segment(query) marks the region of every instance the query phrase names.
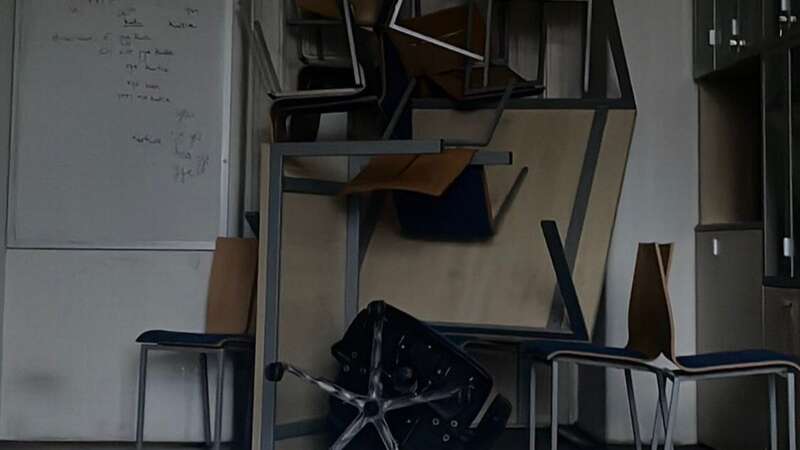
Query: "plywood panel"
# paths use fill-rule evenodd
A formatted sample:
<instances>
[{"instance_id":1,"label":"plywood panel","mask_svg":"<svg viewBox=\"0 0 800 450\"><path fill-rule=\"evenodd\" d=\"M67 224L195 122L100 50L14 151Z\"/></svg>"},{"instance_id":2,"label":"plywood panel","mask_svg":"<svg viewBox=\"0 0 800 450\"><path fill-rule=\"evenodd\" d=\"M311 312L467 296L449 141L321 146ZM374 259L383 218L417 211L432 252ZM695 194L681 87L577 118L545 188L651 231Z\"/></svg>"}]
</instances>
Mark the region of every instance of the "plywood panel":
<instances>
[{"instance_id":1,"label":"plywood panel","mask_svg":"<svg viewBox=\"0 0 800 450\"><path fill-rule=\"evenodd\" d=\"M556 219L564 235L570 218L594 111L561 111L507 110L504 115L489 149L514 151L514 167L488 167L488 182L492 204L496 209L509 190L514 179L523 166L529 166L530 172L502 226L492 241L484 243L452 243L415 241L402 238L389 214L378 224L362 270L361 305L379 297L425 320L447 322L511 326L546 327L553 296L555 281L539 226L541 219ZM415 111L416 137L437 138L481 132L493 112Z\"/></svg>"},{"instance_id":2,"label":"plywood panel","mask_svg":"<svg viewBox=\"0 0 800 450\"><path fill-rule=\"evenodd\" d=\"M279 343L279 358L304 368L316 375L331 377L335 376L337 365L330 353L330 346L341 337L344 331L344 261L346 237L345 204L344 199L293 194L285 194L284 211ZM326 416L328 408L327 394L288 375L278 386L277 403L277 420L278 424Z\"/></svg>"},{"instance_id":3,"label":"plywood panel","mask_svg":"<svg viewBox=\"0 0 800 450\"><path fill-rule=\"evenodd\" d=\"M607 120L597 166L578 250L573 275L587 327L591 334L599 309L605 275L605 268L625 169L635 120L636 112L632 110L613 110L608 112Z\"/></svg>"}]
</instances>

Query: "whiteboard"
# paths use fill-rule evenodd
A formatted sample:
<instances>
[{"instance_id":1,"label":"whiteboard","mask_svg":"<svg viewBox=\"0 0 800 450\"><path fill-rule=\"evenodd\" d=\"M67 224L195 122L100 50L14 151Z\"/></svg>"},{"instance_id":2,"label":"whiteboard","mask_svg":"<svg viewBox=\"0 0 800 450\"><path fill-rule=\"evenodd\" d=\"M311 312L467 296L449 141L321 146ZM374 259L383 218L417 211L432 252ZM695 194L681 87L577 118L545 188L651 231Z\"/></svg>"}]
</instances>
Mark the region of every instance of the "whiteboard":
<instances>
[{"instance_id":1,"label":"whiteboard","mask_svg":"<svg viewBox=\"0 0 800 450\"><path fill-rule=\"evenodd\" d=\"M37 248L213 248L214 237L225 233L227 220L228 148L230 135L231 63L233 16L232 0L26 0L17 2L14 115L10 174L8 240L10 247Z\"/></svg>"}]
</instances>

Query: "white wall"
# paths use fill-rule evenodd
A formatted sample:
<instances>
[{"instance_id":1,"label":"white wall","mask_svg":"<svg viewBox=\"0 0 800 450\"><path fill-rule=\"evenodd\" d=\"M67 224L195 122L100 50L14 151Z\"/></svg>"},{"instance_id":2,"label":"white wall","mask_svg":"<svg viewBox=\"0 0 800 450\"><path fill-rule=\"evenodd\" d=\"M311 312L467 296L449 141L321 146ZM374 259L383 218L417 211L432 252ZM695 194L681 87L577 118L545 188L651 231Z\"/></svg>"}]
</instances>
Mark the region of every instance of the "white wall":
<instances>
[{"instance_id":1,"label":"white wall","mask_svg":"<svg viewBox=\"0 0 800 450\"><path fill-rule=\"evenodd\" d=\"M133 341L143 330L158 328L201 332L205 325L206 293L212 255L211 251L172 251L6 250L4 230L0 234L0 440L83 440L128 441L134 439L138 369L138 346ZM183 356L159 352L151 357L145 438L158 441L201 441L202 437L199 373L196 355ZM0 230L6 229L6 190L11 98L11 52L13 40L13 0L0 0ZM231 229L239 227L236 205L240 205L239 172L231 175ZM231 437L230 422L232 397L230 387L233 377L227 373L224 439ZM238 130L241 93L235 88L232 129ZM239 148L241 136L234 132L232 149ZM210 375L212 409L214 399L213 370ZM239 166L237 155L232 155L232 165ZM239 78L237 65L233 78Z\"/></svg>"},{"instance_id":2,"label":"white wall","mask_svg":"<svg viewBox=\"0 0 800 450\"><path fill-rule=\"evenodd\" d=\"M611 345L624 345L627 341L627 309L637 243L641 241L675 242L669 285L676 329L678 355L693 353L695 349L695 329L694 228L698 222L697 96L692 77L692 0L615 0L638 107L638 114L609 257L606 281L606 311L605 318L606 342ZM606 438L612 441L632 441L623 376L617 371L609 371L606 380ZM676 441L693 444L697 438L696 424L695 387L690 383L682 386ZM653 376L641 376L636 378L641 423L644 437L650 436L655 400L655 384Z\"/></svg>"},{"instance_id":3,"label":"white wall","mask_svg":"<svg viewBox=\"0 0 800 450\"><path fill-rule=\"evenodd\" d=\"M2 402L0 406L0 439L25 440L86 440L125 441L134 439L138 369L138 346L133 340L145 329L203 331L205 323L205 302L212 252L167 252L56 250L9 250L7 256L2 363ZM197 354L151 353L145 436L149 441L202 441L200 389ZM224 404L230 418L231 395ZM214 390L212 381L211 395L213 408Z\"/></svg>"}]
</instances>

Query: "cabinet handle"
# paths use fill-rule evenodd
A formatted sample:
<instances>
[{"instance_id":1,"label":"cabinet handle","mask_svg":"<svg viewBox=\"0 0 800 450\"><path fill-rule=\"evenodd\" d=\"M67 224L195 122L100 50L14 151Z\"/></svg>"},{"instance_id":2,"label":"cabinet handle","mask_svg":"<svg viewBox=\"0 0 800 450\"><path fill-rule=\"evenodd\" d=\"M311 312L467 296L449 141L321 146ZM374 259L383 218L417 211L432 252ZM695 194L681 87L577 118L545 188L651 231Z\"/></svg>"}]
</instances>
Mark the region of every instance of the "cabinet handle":
<instances>
[{"instance_id":1,"label":"cabinet handle","mask_svg":"<svg viewBox=\"0 0 800 450\"><path fill-rule=\"evenodd\" d=\"M734 49L738 52L748 44L745 39L741 39L738 19L734 18L731 21L731 37L729 41L729 46Z\"/></svg>"},{"instance_id":2,"label":"cabinet handle","mask_svg":"<svg viewBox=\"0 0 800 450\"><path fill-rule=\"evenodd\" d=\"M712 241L712 255L715 256L719 256L720 252L720 246L719 239L717 238L713 238Z\"/></svg>"},{"instance_id":3,"label":"cabinet handle","mask_svg":"<svg viewBox=\"0 0 800 450\"><path fill-rule=\"evenodd\" d=\"M783 256L786 257L792 257L793 255L793 241L790 237L785 237L782 242L783 250Z\"/></svg>"}]
</instances>

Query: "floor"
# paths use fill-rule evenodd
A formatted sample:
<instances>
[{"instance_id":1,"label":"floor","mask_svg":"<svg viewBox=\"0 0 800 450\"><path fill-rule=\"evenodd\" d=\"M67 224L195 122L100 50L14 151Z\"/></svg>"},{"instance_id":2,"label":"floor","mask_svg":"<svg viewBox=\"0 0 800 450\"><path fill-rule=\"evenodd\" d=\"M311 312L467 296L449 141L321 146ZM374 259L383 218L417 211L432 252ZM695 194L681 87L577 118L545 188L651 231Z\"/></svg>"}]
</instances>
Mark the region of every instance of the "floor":
<instances>
[{"instance_id":1,"label":"floor","mask_svg":"<svg viewBox=\"0 0 800 450\"><path fill-rule=\"evenodd\" d=\"M136 445L124 443L36 443L0 442L0 450L134 450ZM503 436L493 450L527 450L527 438L522 433L512 432ZM560 439L559 450L632 450L633 446L604 446L580 447L572 445L564 439ZM205 447L197 445L160 444L145 445L145 450L197 450ZM547 430L539 430L537 448L542 450L549 449L549 439ZM711 450L702 446L692 446L690 447L677 447L681 450ZM232 446L223 446L223 450L239 450Z\"/></svg>"},{"instance_id":2,"label":"floor","mask_svg":"<svg viewBox=\"0 0 800 450\"><path fill-rule=\"evenodd\" d=\"M528 450L528 446L527 429L523 430L508 430L501 438L495 446L494 450ZM559 450L633 450L634 446L596 444L579 446L571 443L562 436L559 440ZM537 450L549 450L550 444L549 429L537 429ZM678 446L676 450L711 450L710 448L703 446ZM649 449L649 444L642 447Z\"/></svg>"}]
</instances>

